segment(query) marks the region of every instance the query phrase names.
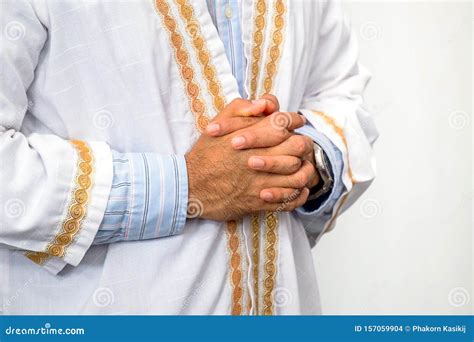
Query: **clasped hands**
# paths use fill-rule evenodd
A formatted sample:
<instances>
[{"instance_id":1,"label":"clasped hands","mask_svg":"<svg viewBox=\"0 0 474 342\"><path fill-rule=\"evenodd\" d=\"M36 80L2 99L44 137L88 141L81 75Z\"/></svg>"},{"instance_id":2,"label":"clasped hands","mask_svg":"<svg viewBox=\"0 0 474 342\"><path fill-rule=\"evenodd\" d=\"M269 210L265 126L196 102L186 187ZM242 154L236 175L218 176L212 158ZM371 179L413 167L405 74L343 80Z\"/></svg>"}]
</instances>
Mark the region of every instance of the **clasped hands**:
<instances>
[{"instance_id":1,"label":"clasped hands","mask_svg":"<svg viewBox=\"0 0 474 342\"><path fill-rule=\"evenodd\" d=\"M307 121L301 114L287 112L279 112L279 102L273 95L265 95L260 99L253 101L237 99L228 104L212 121L189 152L185 156L188 171L189 201L199 201L201 210L198 217L219 221L236 220L250 214L262 211L291 211L305 203L309 194L309 190L320 181L314 166L313 141L308 137L294 133L295 129L302 127Z\"/></svg>"}]
</instances>

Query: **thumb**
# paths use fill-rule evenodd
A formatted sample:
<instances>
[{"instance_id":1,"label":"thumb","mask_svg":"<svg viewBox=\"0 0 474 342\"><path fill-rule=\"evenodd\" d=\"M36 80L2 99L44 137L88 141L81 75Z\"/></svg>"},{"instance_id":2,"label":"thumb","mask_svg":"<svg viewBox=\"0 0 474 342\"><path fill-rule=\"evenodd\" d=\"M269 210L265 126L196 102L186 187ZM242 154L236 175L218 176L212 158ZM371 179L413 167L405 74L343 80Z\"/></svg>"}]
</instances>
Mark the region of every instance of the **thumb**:
<instances>
[{"instance_id":1,"label":"thumb","mask_svg":"<svg viewBox=\"0 0 474 342\"><path fill-rule=\"evenodd\" d=\"M268 102L264 99L253 100L251 101L240 98L235 99L226 106L212 121L214 121L218 119L236 117L241 117L262 116L262 114L266 109Z\"/></svg>"},{"instance_id":2,"label":"thumb","mask_svg":"<svg viewBox=\"0 0 474 342\"><path fill-rule=\"evenodd\" d=\"M212 121L206 128L206 133L212 136L221 136L252 125L258 118L264 116L263 112L266 110L269 102L264 99L253 100L251 101L239 98L237 98L227 105ZM244 120L241 118L247 118Z\"/></svg>"},{"instance_id":3,"label":"thumb","mask_svg":"<svg viewBox=\"0 0 474 342\"><path fill-rule=\"evenodd\" d=\"M267 100L263 99L259 99L250 101L244 99L245 103L243 103L235 109L232 116L236 117L241 116L245 117L254 116L263 116L264 111L266 111L268 104Z\"/></svg>"}]
</instances>

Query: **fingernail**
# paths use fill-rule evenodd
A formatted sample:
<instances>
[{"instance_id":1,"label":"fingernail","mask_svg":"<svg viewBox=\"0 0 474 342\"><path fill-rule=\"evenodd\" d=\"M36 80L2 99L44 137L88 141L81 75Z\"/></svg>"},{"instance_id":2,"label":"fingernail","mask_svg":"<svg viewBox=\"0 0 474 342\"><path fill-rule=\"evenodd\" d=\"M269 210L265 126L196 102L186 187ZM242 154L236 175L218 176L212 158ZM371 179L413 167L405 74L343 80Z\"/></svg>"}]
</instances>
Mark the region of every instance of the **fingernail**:
<instances>
[{"instance_id":1,"label":"fingernail","mask_svg":"<svg viewBox=\"0 0 474 342\"><path fill-rule=\"evenodd\" d=\"M258 105L265 105L266 107L267 101L268 100L262 99L257 99L259 100L254 100L250 101L253 103L251 104Z\"/></svg>"},{"instance_id":2,"label":"fingernail","mask_svg":"<svg viewBox=\"0 0 474 342\"><path fill-rule=\"evenodd\" d=\"M207 133L215 135L213 134L215 134L219 133L220 129L220 125L216 123L210 123L206 128Z\"/></svg>"},{"instance_id":3,"label":"fingernail","mask_svg":"<svg viewBox=\"0 0 474 342\"><path fill-rule=\"evenodd\" d=\"M254 168L255 169L261 169L265 166L265 162L262 158L256 157L250 157L249 159L249 163L250 167Z\"/></svg>"},{"instance_id":4,"label":"fingernail","mask_svg":"<svg viewBox=\"0 0 474 342\"><path fill-rule=\"evenodd\" d=\"M238 137L234 137L231 141L231 145L232 144L234 148L240 148L244 146L245 144L245 138L241 136L236 136Z\"/></svg>"},{"instance_id":5,"label":"fingernail","mask_svg":"<svg viewBox=\"0 0 474 342\"><path fill-rule=\"evenodd\" d=\"M269 191L262 191L260 197L264 200L272 200L273 198L273 194Z\"/></svg>"}]
</instances>

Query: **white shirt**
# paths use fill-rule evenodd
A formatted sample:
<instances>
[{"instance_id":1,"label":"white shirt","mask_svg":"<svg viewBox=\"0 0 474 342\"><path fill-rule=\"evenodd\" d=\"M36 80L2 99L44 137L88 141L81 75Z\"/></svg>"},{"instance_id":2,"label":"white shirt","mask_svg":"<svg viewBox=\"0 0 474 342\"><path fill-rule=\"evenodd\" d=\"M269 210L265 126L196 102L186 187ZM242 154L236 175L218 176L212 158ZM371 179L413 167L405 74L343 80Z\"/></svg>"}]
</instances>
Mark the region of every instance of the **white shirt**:
<instances>
[{"instance_id":1,"label":"white shirt","mask_svg":"<svg viewBox=\"0 0 474 342\"><path fill-rule=\"evenodd\" d=\"M2 206L0 240L0 262L2 310L5 314L200 314L254 313L258 305L260 313L283 314L317 314L320 308L309 240L300 217L295 213L279 213L277 226L261 217L258 293L255 297L252 225L248 217L234 230L221 223L204 220L188 220L182 234L169 238L90 247L105 212L113 177L111 149L122 152L183 155L191 147L205 123L226 103L239 96L237 84L204 1L158 0L129 2L15 1L1 3L2 37L0 103L1 202ZM314 223L312 239L334 226L336 216L351 204L374 179L375 167L371 146L377 134L369 113L363 108L362 93L370 77L358 64L356 42L344 23L337 2L247 1L242 2L244 52L248 61L245 86L249 94L259 95L268 90L278 96L282 110L299 111L342 152L344 161L343 180L347 191L336 204L328 220ZM41 267L25 257L25 251L51 253ZM107 128L93 122L102 111L110 112L114 123ZM67 265L57 276L49 271L61 268ZM67 140L82 140L74 146ZM22 214L11 210L13 203ZM94 168L87 174L85 164ZM68 219L74 222L68 232Z\"/></svg>"}]
</instances>

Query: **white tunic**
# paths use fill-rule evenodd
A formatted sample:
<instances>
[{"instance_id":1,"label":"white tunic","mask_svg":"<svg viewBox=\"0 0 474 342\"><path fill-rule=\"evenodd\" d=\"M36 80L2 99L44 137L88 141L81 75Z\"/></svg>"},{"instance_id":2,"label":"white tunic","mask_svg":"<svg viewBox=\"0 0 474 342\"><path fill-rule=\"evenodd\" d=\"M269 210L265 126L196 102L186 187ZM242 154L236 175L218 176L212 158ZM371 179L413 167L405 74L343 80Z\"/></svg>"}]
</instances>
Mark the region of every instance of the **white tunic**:
<instances>
[{"instance_id":1,"label":"white tunic","mask_svg":"<svg viewBox=\"0 0 474 342\"><path fill-rule=\"evenodd\" d=\"M211 20L205 1L179 0L144 1L5 1L1 6L0 154L1 158L0 172L0 273L1 313L10 314L255 314L257 305L262 314L317 314L320 308L310 242L335 225L335 217L360 196L376 175L371 145L378 135L369 113L363 107L362 93L370 77L358 64L356 42L344 22L337 3L323 1L243 0L242 28L247 65L246 92L255 96L270 92L278 97L282 110L301 112L340 149L344 158L344 183L347 190L336 205L331 219L306 231L296 213L278 213L276 227L262 216L262 228L255 238L249 217L236 226L205 220L188 220L183 234L174 237L90 247L102 219L112 182L111 149L124 152L148 152L183 155L199 137L199 130L227 103L239 96L222 43ZM112 114L113 125L97 125L97 116L104 112ZM255 259L251 249L256 237L260 243L259 259ZM78 189L87 193L87 203L76 196ZM256 263L259 276L256 283L253 277ZM65 220L72 220L71 230L66 229ZM93 167L92 173L81 168ZM84 141L71 144L69 140Z\"/></svg>"}]
</instances>

